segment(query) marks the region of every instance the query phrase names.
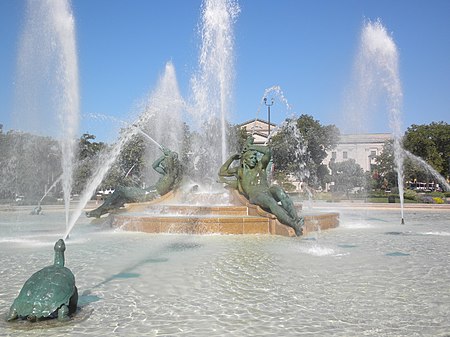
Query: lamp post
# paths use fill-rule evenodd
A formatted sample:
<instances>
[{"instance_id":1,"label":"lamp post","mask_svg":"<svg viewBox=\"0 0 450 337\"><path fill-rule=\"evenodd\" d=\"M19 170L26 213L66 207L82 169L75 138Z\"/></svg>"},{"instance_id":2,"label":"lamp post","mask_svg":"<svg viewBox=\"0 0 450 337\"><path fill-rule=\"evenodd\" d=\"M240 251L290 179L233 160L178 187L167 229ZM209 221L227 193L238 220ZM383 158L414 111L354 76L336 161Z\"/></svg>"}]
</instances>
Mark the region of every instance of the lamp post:
<instances>
[{"instance_id":1,"label":"lamp post","mask_svg":"<svg viewBox=\"0 0 450 337\"><path fill-rule=\"evenodd\" d=\"M271 102L269 103L267 103L267 97L264 97L264 103L268 108L268 140L269 142L270 132L270 107L274 104L274 100L275 99L271 98Z\"/></svg>"}]
</instances>

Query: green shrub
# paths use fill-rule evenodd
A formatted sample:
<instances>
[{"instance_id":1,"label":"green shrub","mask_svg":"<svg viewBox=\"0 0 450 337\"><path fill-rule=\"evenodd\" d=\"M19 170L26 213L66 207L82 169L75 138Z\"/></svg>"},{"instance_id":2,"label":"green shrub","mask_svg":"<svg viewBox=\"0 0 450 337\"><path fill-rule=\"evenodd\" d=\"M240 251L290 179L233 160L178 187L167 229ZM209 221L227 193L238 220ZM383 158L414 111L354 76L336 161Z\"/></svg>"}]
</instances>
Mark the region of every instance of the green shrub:
<instances>
[{"instance_id":1,"label":"green shrub","mask_svg":"<svg viewBox=\"0 0 450 337\"><path fill-rule=\"evenodd\" d=\"M406 191L405 189L404 195L404 199L411 200L417 200L417 192L413 190L407 189Z\"/></svg>"},{"instance_id":2,"label":"green shrub","mask_svg":"<svg viewBox=\"0 0 450 337\"><path fill-rule=\"evenodd\" d=\"M445 198L445 197L444 193L435 191L431 192L430 191L430 195L434 197L443 198L441 199Z\"/></svg>"},{"instance_id":3,"label":"green shrub","mask_svg":"<svg viewBox=\"0 0 450 337\"><path fill-rule=\"evenodd\" d=\"M430 204L434 203L433 197L432 197L429 195L419 195L418 193L417 198L417 200L422 203L425 203Z\"/></svg>"}]
</instances>

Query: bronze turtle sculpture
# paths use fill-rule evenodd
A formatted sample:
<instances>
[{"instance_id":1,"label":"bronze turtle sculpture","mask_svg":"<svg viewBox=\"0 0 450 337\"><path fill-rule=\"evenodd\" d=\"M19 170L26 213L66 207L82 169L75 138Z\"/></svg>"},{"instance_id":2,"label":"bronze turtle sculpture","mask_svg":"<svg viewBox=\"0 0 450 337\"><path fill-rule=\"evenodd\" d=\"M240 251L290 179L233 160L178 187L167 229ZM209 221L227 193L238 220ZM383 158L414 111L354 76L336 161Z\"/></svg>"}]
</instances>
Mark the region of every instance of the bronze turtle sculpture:
<instances>
[{"instance_id":1,"label":"bronze turtle sculpture","mask_svg":"<svg viewBox=\"0 0 450 337\"><path fill-rule=\"evenodd\" d=\"M62 321L69 319L69 316L77 310L78 294L75 284L75 278L70 269L64 267L64 258L65 244L63 240L59 238L54 247L54 264L46 267L33 274L24 284L18 296L14 301L12 305L7 319L11 321L18 318L34 321L46 318L57 318Z\"/></svg>"}]
</instances>

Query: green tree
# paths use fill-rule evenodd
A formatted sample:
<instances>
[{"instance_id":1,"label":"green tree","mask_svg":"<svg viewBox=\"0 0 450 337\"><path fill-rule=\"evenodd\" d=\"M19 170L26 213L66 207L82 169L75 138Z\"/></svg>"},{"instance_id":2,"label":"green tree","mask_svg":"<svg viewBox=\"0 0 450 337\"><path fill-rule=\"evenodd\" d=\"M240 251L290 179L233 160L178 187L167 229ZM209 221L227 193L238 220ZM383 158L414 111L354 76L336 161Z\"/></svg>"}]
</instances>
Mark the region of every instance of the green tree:
<instances>
[{"instance_id":1,"label":"green tree","mask_svg":"<svg viewBox=\"0 0 450 337\"><path fill-rule=\"evenodd\" d=\"M44 194L47 189L61 172L60 153L58 143L54 140L48 137L44 137L10 130L6 134L0 133L0 199L11 199L18 195L23 195L27 199L33 202L39 200Z\"/></svg>"},{"instance_id":2,"label":"green tree","mask_svg":"<svg viewBox=\"0 0 450 337\"><path fill-rule=\"evenodd\" d=\"M321 125L319 121L308 115L302 114L297 122L297 125L299 130L306 142L307 150L310 159L306 164L310 174L309 183L316 181L319 183L314 186L321 185L323 188L328 178L328 169L322 163L327 156L327 152L335 148L340 136L339 129L334 125Z\"/></svg>"},{"instance_id":3,"label":"green tree","mask_svg":"<svg viewBox=\"0 0 450 337\"><path fill-rule=\"evenodd\" d=\"M374 174L376 176L374 177L378 182L377 187L381 189L391 188L397 185L397 174L395 168L394 153L394 149L393 140L386 141L380 154L376 158L376 162Z\"/></svg>"},{"instance_id":4,"label":"green tree","mask_svg":"<svg viewBox=\"0 0 450 337\"><path fill-rule=\"evenodd\" d=\"M145 161L145 142L143 137L139 134L132 137L123 147L117 159L110 169L107 175L99 188L114 188L120 185L123 186L137 186L141 187L145 181L145 177L144 170L147 163Z\"/></svg>"},{"instance_id":5,"label":"green tree","mask_svg":"<svg viewBox=\"0 0 450 337\"><path fill-rule=\"evenodd\" d=\"M146 145L143 136L137 134L130 139L125 145L121 152L119 157L118 164L122 173L122 178L120 183L126 185L142 185L143 179L142 173L145 165L145 147Z\"/></svg>"},{"instance_id":6,"label":"green tree","mask_svg":"<svg viewBox=\"0 0 450 337\"><path fill-rule=\"evenodd\" d=\"M376 162L377 162L375 170L379 183L377 187L381 189L390 188L398 186L398 178L397 176L394 158L394 152L393 139L384 144L382 152L376 158ZM429 171L419 164L416 160L412 160L408 157L404 155L403 169L404 181L430 182L435 181L435 179L429 172Z\"/></svg>"},{"instance_id":7,"label":"green tree","mask_svg":"<svg viewBox=\"0 0 450 337\"><path fill-rule=\"evenodd\" d=\"M280 169L287 174L293 174L298 177L300 175L302 181L306 181L309 185L314 187L323 186L330 180L329 169L321 163L327 157L327 152L335 148L341 134L335 125L323 125L311 116L303 114L297 120L292 120L288 119L273 138L272 143L274 150L274 162L276 170ZM295 129L292 128L292 121L294 121Z\"/></svg>"},{"instance_id":8,"label":"green tree","mask_svg":"<svg viewBox=\"0 0 450 337\"><path fill-rule=\"evenodd\" d=\"M363 170L360 165L356 163L355 159L350 159L342 162L330 162L330 167L332 171L332 176L335 183L334 187L335 191L345 192L348 198L351 191L356 188L366 187L366 181L365 174Z\"/></svg>"},{"instance_id":9,"label":"green tree","mask_svg":"<svg viewBox=\"0 0 450 337\"><path fill-rule=\"evenodd\" d=\"M404 148L413 154L423 159L442 175L445 177L450 175L450 124L442 121L440 122L433 122L428 125L418 125L414 124L409 127L405 133L403 140L403 144Z\"/></svg>"},{"instance_id":10,"label":"green tree","mask_svg":"<svg viewBox=\"0 0 450 337\"><path fill-rule=\"evenodd\" d=\"M306 142L303 137L298 128L296 119L286 119L273 138L272 137L271 145L273 149L273 160L276 172L280 172L281 174L276 173L277 181L283 181L282 177L287 177L290 175L301 181L307 181L309 177L309 171L305 164L310 160L308 151L307 150Z\"/></svg>"},{"instance_id":11,"label":"green tree","mask_svg":"<svg viewBox=\"0 0 450 337\"><path fill-rule=\"evenodd\" d=\"M102 142L96 142L94 141L96 137L95 135L84 133L80 138L78 150L79 152L79 160L91 159L98 155L101 150L105 148L105 144Z\"/></svg>"},{"instance_id":12,"label":"green tree","mask_svg":"<svg viewBox=\"0 0 450 337\"><path fill-rule=\"evenodd\" d=\"M246 130L238 125L228 125L227 132L228 145L229 153L241 153L243 149L244 145L249 134L248 134Z\"/></svg>"},{"instance_id":13,"label":"green tree","mask_svg":"<svg viewBox=\"0 0 450 337\"><path fill-rule=\"evenodd\" d=\"M74 173L73 189L73 193L81 193L84 189L88 180L92 175L96 167L102 163L99 160L100 153L107 147L104 143L94 141L96 137L95 135L85 133L79 138L78 154L78 158L76 167Z\"/></svg>"}]
</instances>

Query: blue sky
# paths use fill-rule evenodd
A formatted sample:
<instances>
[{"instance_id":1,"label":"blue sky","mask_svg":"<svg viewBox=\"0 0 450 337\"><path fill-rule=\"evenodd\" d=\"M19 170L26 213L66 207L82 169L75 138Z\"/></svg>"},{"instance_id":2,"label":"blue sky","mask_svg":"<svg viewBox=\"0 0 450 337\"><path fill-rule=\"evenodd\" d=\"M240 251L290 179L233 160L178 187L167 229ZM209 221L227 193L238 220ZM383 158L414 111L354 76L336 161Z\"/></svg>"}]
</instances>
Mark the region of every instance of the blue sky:
<instances>
[{"instance_id":1,"label":"blue sky","mask_svg":"<svg viewBox=\"0 0 450 337\"><path fill-rule=\"evenodd\" d=\"M235 64L236 74L230 119L233 124L255 118L265 89L276 85L280 86L294 114L310 114L324 124L335 124L339 127L344 126L343 111L344 91L350 85L352 69L362 27L365 19L374 20L379 18L392 35L400 54L400 78L403 90L403 129L412 124L426 124L436 121L450 121L450 0L358 0L257 0L240 0L241 11L234 26L235 40ZM104 114L128 121L137 102L144 97L154 88L168 61L172 61L176 69L179 86L183 97L189 97L189 80L198 68L198 52L200 44L197 28L200 18L201 0L72 0L72 7L76 22L82 120L79 133L90 132L106 142L115 138L108 131L113 127L104 122L100 124L88 116L92 114ZM26 2L21 0L0 0L0 122L7 130L12 128L13 93L18 42L24 21ZM369 132L390 132L386 115L382 111L369 128ZM271 116L273 122L279 123L288 116L282 102L275 102ZM258 117L266 118L266 109Z\"/></svg>"}]
</instances>

